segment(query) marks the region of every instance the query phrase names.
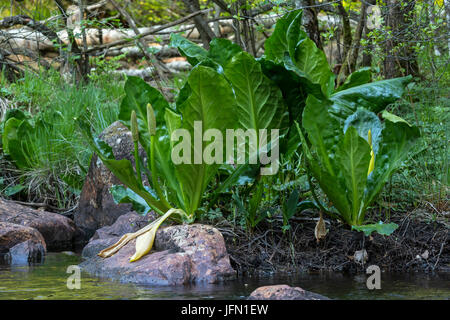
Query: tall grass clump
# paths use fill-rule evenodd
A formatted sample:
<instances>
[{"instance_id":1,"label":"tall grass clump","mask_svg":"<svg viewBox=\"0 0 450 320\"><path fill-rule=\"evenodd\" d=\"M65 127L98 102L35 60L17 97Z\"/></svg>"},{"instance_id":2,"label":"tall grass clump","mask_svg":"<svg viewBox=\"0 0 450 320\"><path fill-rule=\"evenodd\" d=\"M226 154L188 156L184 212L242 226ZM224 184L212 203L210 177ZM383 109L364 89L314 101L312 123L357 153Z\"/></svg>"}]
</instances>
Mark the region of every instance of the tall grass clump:
<instances>
[{"instance_id":1,"label":"tall grass clump","mask_svg":"<svg viewBox=\"0 0 450 320\"><path fill-rule=\"evenodd\" d=\"M28 73L13 83L1 81L1 95L11 101L10 110L20 110L26 118L30 125L30 129L26 131L26 137L21 137L26 161L21 165L11 156L0 152L2 169L0 174L3 178L0 182L0 192L5 196L13 196L17 199L32 202L42 202L61 208L68 208L76 203L76 198L82 186L92 152L84 144L75 120L82 114L87 117L90 125L99 133L118 118L118 103L123 93L123 83L114 79L102 77L102 81L92 81L86 84L76 85L64 82L57 72L47 72L39 75ZM1 135L5 124L1 123L0 128Z\"/></svg>"}]
</instances>

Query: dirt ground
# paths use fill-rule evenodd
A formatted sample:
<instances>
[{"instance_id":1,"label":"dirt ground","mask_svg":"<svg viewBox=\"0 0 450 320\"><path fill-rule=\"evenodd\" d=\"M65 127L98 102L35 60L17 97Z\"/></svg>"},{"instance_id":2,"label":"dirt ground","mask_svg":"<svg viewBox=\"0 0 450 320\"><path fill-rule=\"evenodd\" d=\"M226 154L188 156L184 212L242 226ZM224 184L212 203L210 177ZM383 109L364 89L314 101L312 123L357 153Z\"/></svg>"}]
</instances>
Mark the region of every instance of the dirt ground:
<instances>
[{"instance_id":1,"label":"dirt ground","mask_svg":"<svg viewBox=\"0 0 450 320\"><path fill-rule=\"evenodd\" d=\"M326 227L328 231L326 238L319 242L314 238L315 219L317 215L304 216L293 221L291 230L283 234L280 221L275 221L259 225L253 234L232 227L225 222L220 223L216 226L224 236L232 265L240 275L253 274L267 274L278 272L323 271L364 272L369 265L378 265L383 271L396 272L450 272L450 252L448 244L448 234L449 228L448 217L444 216L434 221L430 220L430 215L421 211L415 211L411 213L401 213L393 214L390 221L398 224L399 228L390 236L384 236L374 233L369 237L364 236L362 232L351 231L349 227L331 219L327 219ZM366 249L369 258L363 263L356 262L354 256L356 251Z\"/></svg>"}]
</instances>

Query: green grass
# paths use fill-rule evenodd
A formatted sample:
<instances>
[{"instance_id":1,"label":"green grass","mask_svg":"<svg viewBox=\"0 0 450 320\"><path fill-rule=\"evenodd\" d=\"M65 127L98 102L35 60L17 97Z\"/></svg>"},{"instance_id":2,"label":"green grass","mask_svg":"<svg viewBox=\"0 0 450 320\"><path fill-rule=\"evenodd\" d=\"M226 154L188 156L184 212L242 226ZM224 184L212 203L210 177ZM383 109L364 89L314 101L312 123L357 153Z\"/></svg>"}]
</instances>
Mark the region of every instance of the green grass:
<instances>
[{"instance_id":1,"label":"green grass","mask_svg":"<svg viewBox=\"0 0 450 320\"><path fill-rule=\"evenodd\" d=\"M11 186L18 185L26 186L22 192L15 195L17 199L35 202L45 202L63 208L68 208L76 203L76 197L79 192L87 170L92 152L87 147L74 119L85 114L96 132L100 132L117 119L119 105L123 92L123 82L112 79L103 78L99 81L77 86L63 82L57 72L52 73L43 73L38 76L29 72L22 79L10 84L2 80L0 94L13 102L15 106L28 114L35 119L40 116L48 125L31 136L31 150L32 165L28 168L16 171L4 156L0 164L0 177L3 177L3 182L0 186L0 191L11 190Z\"/></svg>"},{"instance_id":2,"label":"green grass","mask_svg":"<svg viewBox=\"0 0 450 320\"><path fill-rule=\"evenodd\" d=\"M450 179L449 168L450 116L449 110L450 102L450 92L447 86L437 85L427 85L420 83L413 87L403 100L392 106L392 111L403 117L409 122L418 126L421 132L421 137L410 157L399 171L393 175L390 185L386 187L382 195L385 201L392 203L400 209L424 208L429 212L437 214L448 211L449 201L449 183Z\"/></svg>"}]
</instances>

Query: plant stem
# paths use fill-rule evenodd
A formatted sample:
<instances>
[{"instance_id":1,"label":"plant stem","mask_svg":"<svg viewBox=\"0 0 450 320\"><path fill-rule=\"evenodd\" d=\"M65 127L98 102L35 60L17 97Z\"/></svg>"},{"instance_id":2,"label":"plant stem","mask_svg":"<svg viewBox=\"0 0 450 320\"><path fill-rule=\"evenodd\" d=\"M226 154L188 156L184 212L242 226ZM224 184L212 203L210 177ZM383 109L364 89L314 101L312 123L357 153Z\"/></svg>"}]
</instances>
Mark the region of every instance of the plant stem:
<instances>
[{"instance_id":1,"label":"plant stem","mask_svg":"<svg viewBox=\"0 0 450 320\"><path fill-rule=\"evenodd\" d=\"M154 154L155 146L155 136L151 134L150 139L150 161L151 173L152 183L153 187L162 203L169 208L173 208L172 207L168 202L163 193L158 183L156 166Z\"/></svg>"},{"instance_id":2,"label":"plant stem","mask_svg":"<svg viewBox=\"0 0 450 320\"><path fill-rule=\"evenodd\" d=\"M134 158L135 162L137 179L141 187L143 188L143 185L141 171L139 159L139 152L138 143L137 141L133 141L134 147Z\"/></svg>"}]
</instances>

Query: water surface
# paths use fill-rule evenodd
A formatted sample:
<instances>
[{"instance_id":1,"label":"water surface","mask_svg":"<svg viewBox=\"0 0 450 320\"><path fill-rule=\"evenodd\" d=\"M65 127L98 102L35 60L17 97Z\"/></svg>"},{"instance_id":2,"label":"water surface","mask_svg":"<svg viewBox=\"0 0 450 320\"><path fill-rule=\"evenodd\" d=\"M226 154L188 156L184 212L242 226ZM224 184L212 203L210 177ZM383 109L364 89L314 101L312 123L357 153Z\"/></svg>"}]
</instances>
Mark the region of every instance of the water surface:
<instances>
[{"instance_id":1,"label":"water surface","mask_svg":"<svg viewBox=\"0 0 450 320\"><path fill-rule=\"evenodd\" d=\"M366 286L366 275L349 275L338 273L306 273L289 276L277 276L265 278L246 278L228 282L223 284L168 287L156 287L128 284L96 278L82 272L81 277L81 289L68 290L67 285L67 278L71 275L66 273L68 266L78 264L82 259L77 255L69 255L62 253L49 253L43 263L29 266L0 266L0 299L151 299L244 299L255 289L260 286L275 284L286 284L295 286L327 296L334 299L450 299L450 273L433 275L419 274L390 274L382 273L381 280L381 290L368 290Z\"/></svg>"}]
</instances>

